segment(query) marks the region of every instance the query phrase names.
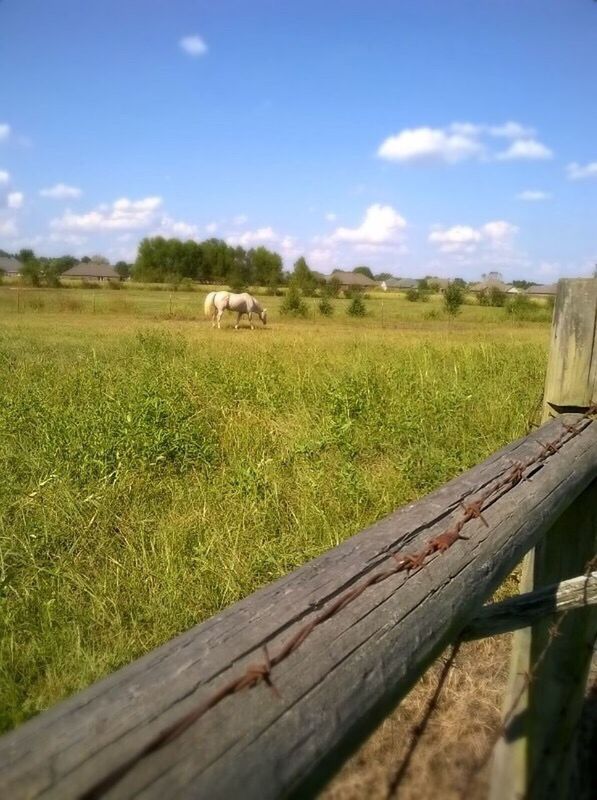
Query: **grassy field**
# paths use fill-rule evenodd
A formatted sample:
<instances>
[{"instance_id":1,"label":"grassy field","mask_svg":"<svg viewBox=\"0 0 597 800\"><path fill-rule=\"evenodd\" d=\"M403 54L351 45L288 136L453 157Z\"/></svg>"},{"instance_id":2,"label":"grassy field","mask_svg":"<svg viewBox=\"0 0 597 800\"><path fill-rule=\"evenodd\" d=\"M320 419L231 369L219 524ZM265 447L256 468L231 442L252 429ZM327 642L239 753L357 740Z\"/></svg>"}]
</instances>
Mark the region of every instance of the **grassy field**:
<instances>
[{"instance_id":1,"label":"grassy field","mask_svg":"<svg viewBox=\"0 0 597 800\"><path fill-rule=\"evenodd\" d=\"M19 290L0 286L0 472L0 730L9 728L334 545L397 506L423 495L525 431L541 394L549 328L546 322L514 322L500 309L466 306L456 320L444 318L439 302L409 303L400 297L384 298L383 328L380 297L371 298L366 319L349 319L341 300L332 319L287 320L277 314L279 298L267 298L271 322L267 328L214 331L201 317L202 296L195 293L172 293L152 291Z\"/></svg>"}]
</instances>

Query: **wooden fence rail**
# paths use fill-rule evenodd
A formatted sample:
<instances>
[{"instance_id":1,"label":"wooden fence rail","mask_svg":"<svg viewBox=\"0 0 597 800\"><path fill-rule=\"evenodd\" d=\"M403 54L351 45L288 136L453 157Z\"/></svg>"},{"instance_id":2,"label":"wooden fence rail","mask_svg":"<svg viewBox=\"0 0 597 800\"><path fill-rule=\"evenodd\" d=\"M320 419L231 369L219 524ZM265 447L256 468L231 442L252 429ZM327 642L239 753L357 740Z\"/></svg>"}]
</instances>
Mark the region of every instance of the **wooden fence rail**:
<instances>
[{"instance_id":1,"label":"wooden fence rail","mask_svg":"<svg viewBox=\"0 0 597 800\"><path fill-rule=\"evenodd\" d=\"M587 421L581 432L561 445L557 452L546 454L544 444L560 437L565 425L578 423L581 415L571 414L550 421L534 433L510 445L424 499L398 511L330 551L0 739L0 767L3 795L14 800L21 798L130 797L274 798L312 794L390 711L444 647L461 633L498 585L561 514L597 480L597 424ZM264 665L264 646L273 654L310 618L389 561L391 555L419 551L462 514L462 507L518 463L538 456L544 454L531 475L488 503L481 518L468 520L461 539L444 552L435 552L422 568L400 572L373 586L310 633L300 646L271 671L272 688L264 681L222 699L194 722L176 731L173 725L251 665ZM155 741L166 728L171 732L158 746Z\"/></svg>"}]
</instances>

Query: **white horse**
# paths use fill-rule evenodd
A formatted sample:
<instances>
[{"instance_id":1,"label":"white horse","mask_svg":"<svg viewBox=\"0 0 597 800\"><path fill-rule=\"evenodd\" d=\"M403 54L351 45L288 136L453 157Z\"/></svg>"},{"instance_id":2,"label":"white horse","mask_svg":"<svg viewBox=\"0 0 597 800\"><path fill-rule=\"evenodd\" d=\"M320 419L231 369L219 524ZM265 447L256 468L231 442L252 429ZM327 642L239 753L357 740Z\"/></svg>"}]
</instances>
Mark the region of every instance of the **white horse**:
<instances>
[{"instance_id":1,"label":"white horse","mask_svg":"<svg viewBox=\"0 0 597 800\"><path fill-rule=\"evenodd\" d=\"M210 292L207 296L204 303L204 311L206 316L212 319L212 327L221 327L220 323L223 314L226 309L238 313L235 329L238 329L240 321L244 313L248 315L250 326L253 331L254 327L252 321L252 314L256 312L265 326L267 319L267 309L263 308L257 300L251 295L247 293L236 294L226 291Z\"/></svg>"}]
</instances>

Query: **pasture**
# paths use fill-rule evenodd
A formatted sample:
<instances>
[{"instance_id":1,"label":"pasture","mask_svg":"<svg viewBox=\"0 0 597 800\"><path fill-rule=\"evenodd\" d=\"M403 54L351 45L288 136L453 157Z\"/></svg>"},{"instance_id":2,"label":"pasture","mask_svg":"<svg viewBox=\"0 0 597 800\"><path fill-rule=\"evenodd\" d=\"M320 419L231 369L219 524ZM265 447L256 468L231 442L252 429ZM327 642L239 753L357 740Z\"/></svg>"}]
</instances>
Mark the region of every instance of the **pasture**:
<instances>
[{"instance_id":1,"label":"pasture","mask_svg":"<svg viewBox=\"0 0 597 800\"><path fill-rule=\"evenodd\" d=\"M270 325L234 332L232 314L218 333L202 317L203 294L144 290L19 290L0 286L0 464L2 469L0 539L0 729L6 730L327 549L397 506L423 495L526 431L542 392L549 330L547 311L534 322L510 320L502 309L466 305L456 319L446 318L436 297L424 305L389 296L371 299L364 320L347 317L345 300L336 301L332 318L319 317L313 299L308 320L279 317L280 298L266 298Z\"/></svg>"}]
</instances>

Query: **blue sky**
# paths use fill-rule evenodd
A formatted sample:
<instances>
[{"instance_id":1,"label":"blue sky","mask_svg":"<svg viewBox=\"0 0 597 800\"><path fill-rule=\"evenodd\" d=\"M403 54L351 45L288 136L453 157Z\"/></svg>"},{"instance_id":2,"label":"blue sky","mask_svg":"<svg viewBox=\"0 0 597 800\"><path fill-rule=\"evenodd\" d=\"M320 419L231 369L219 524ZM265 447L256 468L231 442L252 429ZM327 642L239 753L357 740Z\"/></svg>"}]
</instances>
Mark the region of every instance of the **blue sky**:
<instances>
[{"instance_id":1,"label":"blue sky","mask_svg":"<svg viewBox=\"0 0 597 800\"><path fill-rule=\"evenodd\" d=\"M403 276L434 274L474 278L496 268L506 276L549 282L563 275L590 275L597 258L597 83L595 79L597 3L586 0L283 0L0 0L0 248L11 251L30 245L40 254L104 254L112 260L133 259L140 237L158 233L196 239L218 236L247 247L263 244L283 253L287 266L303 253L312 267L325 272L365 264Z\"/></svg>"}]
</instances>

